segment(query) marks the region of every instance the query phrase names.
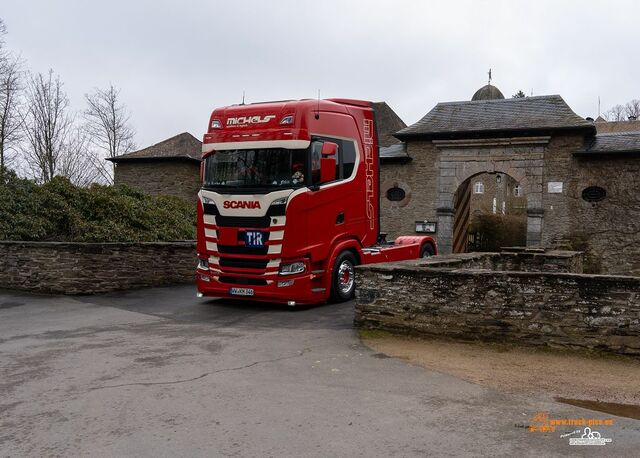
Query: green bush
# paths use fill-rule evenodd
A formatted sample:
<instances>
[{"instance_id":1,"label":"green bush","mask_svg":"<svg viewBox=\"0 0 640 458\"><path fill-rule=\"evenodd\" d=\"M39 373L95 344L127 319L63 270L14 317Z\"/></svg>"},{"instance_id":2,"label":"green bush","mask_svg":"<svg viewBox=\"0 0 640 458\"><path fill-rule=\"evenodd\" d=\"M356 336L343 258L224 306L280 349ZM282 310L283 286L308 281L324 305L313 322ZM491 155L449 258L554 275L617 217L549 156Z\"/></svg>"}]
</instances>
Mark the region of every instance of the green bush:
<instances>
[{"instance_id":1,"label":"green bush","mask_svg":"<svg viewBox=\"0 0 640 458\"><path fill-rule=\"evenodd\" d=\"M475 235L475 243L469 245L469 251L500 251L500 247L519 246L526 246L526 217L511 215L501 215L486 214L474 216L469 226L468 232Z\"/></svg>"},{"instance_id":2,"label":"green bush","mask_svg":"<svg viewBox=\"0 0 640 458\"><path fill-rule=\"evenodd\" d=\"M42 186L30 180L17 177L14 172L5 170L0 181L0 240L62 241L96 242L117 241L121 242L186 240L195 238L195 202L187 202L177 197L163 196L150 196L123 186L107 186L94 184L86 188L74 186L67 178L57 177Z\"/></svg>"}]
</instances>

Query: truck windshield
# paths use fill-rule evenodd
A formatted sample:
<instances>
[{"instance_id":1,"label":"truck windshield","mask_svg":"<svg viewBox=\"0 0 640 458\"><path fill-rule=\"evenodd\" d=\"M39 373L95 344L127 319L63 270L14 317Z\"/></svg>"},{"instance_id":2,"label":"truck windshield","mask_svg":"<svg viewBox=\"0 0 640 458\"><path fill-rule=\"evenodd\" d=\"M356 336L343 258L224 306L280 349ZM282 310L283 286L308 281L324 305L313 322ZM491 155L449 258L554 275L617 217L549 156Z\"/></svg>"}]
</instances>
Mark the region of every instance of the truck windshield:
<instances>
[{"instance_id":1,"label":"truck windshield","mask_svg":"<svg viewBox=\"0 0 640 458\"><path fill-rule=\"evenodd\" d=\"M306 149L294 149L273 148L269 149L250 149L217 151L204 159L204 187L244 187L251 188L274 187L283 188L300 187L305 185L306 163Z\"/></svg>"}]
</instances>

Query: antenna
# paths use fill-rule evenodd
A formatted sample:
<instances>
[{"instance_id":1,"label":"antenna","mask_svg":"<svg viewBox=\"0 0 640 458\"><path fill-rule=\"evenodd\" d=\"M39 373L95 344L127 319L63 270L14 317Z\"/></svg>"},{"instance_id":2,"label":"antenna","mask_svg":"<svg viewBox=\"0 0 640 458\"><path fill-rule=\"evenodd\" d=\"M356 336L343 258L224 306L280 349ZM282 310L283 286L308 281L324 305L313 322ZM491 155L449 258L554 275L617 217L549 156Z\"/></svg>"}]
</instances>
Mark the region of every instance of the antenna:
<instances>
[{"instance_id":1,"label":"antenna","mask_svg":"<svg viewBox=\"0 0 640 458\"><path fill-rule=\"evenodd\" d=\"M490 68L488 72L488 85L491 85L492 75L492 69Z\"/></svg>"},{"instance_id":2,"label":"antenna","mask_svg":"<svg viewBox=\"0 0 640 458\"><path fill-rule=\"evenodd\" d=\"M598 96L598 116L602 115L601 114L601 103L600 96Z\"/></svg>"},{"instance_id":3,"label":"antenna","mask_svg":"<svg viewBox=\"0 0 640 458\"><path fill-rule=\"evenodd\" d=\"M319 119L320 115L319 116L320 100L320 89L318 89L317 107L317 109L315 115L315 119Z\"/></svg>"},{"instance_id":4,"label":"antenna","mask_svg":"<svg viewBox=\"0 0 640 458\"><path fill-rule=\"evenodd\" d=\"M243 89L242 96L242 100L241 105L245 105L245 92Z\"/></svg>"}]
</instances>

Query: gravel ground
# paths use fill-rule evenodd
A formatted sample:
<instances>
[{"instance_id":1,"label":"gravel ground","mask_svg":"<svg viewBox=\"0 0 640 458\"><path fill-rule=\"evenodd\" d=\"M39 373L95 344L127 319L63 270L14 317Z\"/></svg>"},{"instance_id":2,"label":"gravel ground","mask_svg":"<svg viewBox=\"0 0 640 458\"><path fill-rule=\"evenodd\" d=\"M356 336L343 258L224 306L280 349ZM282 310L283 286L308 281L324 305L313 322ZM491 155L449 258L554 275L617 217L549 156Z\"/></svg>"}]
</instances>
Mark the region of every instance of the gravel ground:
<instances>
[{"instance_id":1,"label":"gravel ground","mask_svg":"<svg viewBox=\"0 0 640 458\"><path fill-rule=\"evenodd\" d=\"M364 332L363 340L370 348L389 356L397 357L426 368L455 376L468 381L509 393L591 400L602 402L629 404L640 406L639 382L640 378L640 360L626 357L595 355L579 352L517 347L493 344L467 343L421 339Z\"/></svg>"}]
</instances>

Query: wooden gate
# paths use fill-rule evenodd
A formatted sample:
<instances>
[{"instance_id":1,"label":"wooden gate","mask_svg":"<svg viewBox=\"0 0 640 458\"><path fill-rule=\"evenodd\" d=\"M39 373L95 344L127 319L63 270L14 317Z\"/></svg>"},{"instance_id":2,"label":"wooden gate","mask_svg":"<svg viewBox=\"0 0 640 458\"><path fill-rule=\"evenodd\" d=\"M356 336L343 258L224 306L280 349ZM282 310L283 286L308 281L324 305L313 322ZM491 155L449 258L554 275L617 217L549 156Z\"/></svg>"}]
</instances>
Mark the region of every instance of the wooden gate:
<instances>
[{"instance_id":1,"label":"wooden gate","mask_svg":"<svg viewBox=\"0 0 640 458\"><path fill-rule=\"evenodd\" d=\"M463 253L467 251L467 246L468 240L467 233L470 217L471 182L471 180L467 180L459 186L454 198L455 213L453 237L453 253Z\"/></svg>"}]
</instances>

